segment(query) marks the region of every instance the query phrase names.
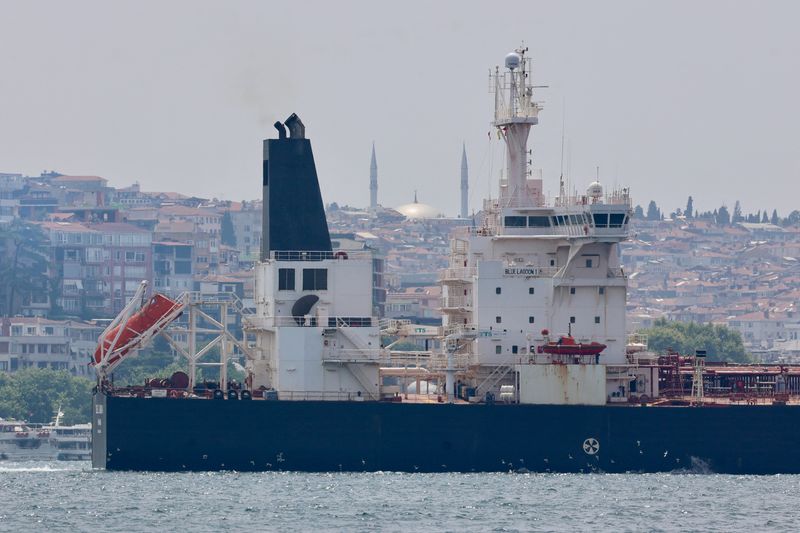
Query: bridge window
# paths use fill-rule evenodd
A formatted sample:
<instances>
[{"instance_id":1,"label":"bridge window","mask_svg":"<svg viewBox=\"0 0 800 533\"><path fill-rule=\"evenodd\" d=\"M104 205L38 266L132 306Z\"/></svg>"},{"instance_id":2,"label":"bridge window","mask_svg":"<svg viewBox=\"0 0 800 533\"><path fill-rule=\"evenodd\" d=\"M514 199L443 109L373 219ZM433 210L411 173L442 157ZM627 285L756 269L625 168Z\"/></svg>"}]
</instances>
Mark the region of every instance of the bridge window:
<instances>
[{"instance_id":1,"label":"bridge window","mask_svg":"<svg viewBox=\"0 0 800 533\"><path fill-rule=\"evenodd\" d=\"M576 288L574 287L570 287L570 294L574 295L576 292Z\"/></svg>"},{"instance_id":2,"label":"bridge window","mask_svg":"<svg viewBox=\"0 0 800 533\"><path fill-rule=\"evenodd\" d=\"M279 285L278 290L295 290L295 270L287 268L279 268L278 271Z\"/></svg>"},{"instance_id":3,"label":"bridge window","mask_svg":"<svg viewBox=\"0 0 800 533\"><path fill-rule=\"evenodd\" d=\"M576 318L575 316L571 316L570 319L570 323L574 324L575 322L576 324Z\"/></svg>"},{"instance_id":4,"label":"bridge window","mask_svg":"<svg viewBox=\"0 0 800 533\"><path fill-rule=\"evenodd\" d=\"M496 316L496 323L498 323L498 324L502 322L502 320L501 316Z\"/></svg>"},{"instance_id":5,"label":"bridge window","mask_svg":"<svg viewBox=\"0 0 800 533\"><path fill-rule=\"evenodd\" d=\"M529 294L531 295L535 294L535 288L533 287L529 287Z\"/></svg>"},{"instance_id":6,"label":"bridge window","mask_svg":"<svg viewBox=\"0 0 800 533\"><path fill-rule=\"evenodd\" d=\"M318 269L303 269L303 290L327 290L327 269Z\"/></svg>"},{"instance_id":7,"label":"bridge window","mask_svg":"<svg viewBox=\"0 0 800 533\"><path fill-rule=\"evenodd\" d=\"M502 352L502 347L501 345L497 345L496 348L496 354L501 354Z\"/></svg>"},{"instance_id":8,"label":"bridge window","mask_svg":"<svg viewBox=\"0 0 800 533\"><path fill-rule=\"evenodd\" d=\"M594 226L598 228L606 228L608 225L608 213L593 213Z\"/></svg>"},{"instance_id":9,"label":"bridge window","mask_svg":"<svg viewBox=\"0 0 800 533\"><path fill-rule=\"evenodd\" d=\"M528 227L550 227L550 218L547 216L528 216Z\"/></svg>"},{"instance_id":10,"label":"bridge window","mask_svg":"<svg viewBox=\"0 0 800 533\"><path fill-rule=\"evenodd\" d=\"M502 291L501 287L496 287L496 294L500 295Z\"/></svg>"},{"instance_id":11,"label":"bridge window","mask_svg":"<svg viewBox=\"0 0 800 533\"><path fill-rule=\"evenodd\" d=\"M605 287L600 287L599 286L598 291L600 295L604 295L605 293Z\"/></svg>"},{"instance_id":12,"label":"bridge window","mask_svg":"<svg viewBox=\"0 0 800 533\"><path fill-rule=\"evenodd\" d=\"M505 227L526 227L527 217L523 216L505 216Z\"/></svg>"},{"instance_id":13,"label":"bridge window","mask_svg":"<svg viewBox=\"0 0 800 533\"><path fill-rule=\"evenodd\" d=\"M600 324L600 316L595 316L594 319L595 324Z\"/></svg>"},{"instance_id":14,"label":"bridge window","mask_svg":"<svg viewBox=\"0 0 800 533\"><path fill-rule=\"evenodd\" d=\"M610 216L609 227L614 228L621 228L625 221L625 213L612 213L608 216Z\"/></svg>"},{"instance_id":15,"label":"bridge window","mask_svg":"<svg viewBox=\"0 0 800 533\"><path fill-rule=\"evenodd\" d=\"M518 352L518 346L516 345L512 345L512 354L517 354Z\"/></svg>"},{"instance_id":16,"label":"bridge window","mask_svg":"<svg viewBox=\"0 0 800 533\"><path fill-rule=\"evenodd\" d=\"M535 321L535 317L533 316L529 316L529 323L533 324Z\"/></svg>"}]
</instances>

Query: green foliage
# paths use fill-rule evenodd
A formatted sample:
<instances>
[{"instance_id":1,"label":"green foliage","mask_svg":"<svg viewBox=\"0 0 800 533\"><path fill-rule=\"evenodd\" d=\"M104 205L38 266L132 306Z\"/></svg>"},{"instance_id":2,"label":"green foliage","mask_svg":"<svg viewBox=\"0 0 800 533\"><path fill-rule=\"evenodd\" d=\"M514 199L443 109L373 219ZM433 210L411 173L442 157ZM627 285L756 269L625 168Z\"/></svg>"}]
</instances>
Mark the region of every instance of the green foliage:
<instances>
[{"instance_id":1,"label":"green foliage","mask_svg":"<svg viewBox=\"0 0 800 533\"><path fill-rule=\"evenodd\" d=\"M39 301L44 301L49 292L47 238L38 225L16 219L11 223L0 225L0 315L9 316L19 314L22 306L28 304L35 298Z\"/></svg>"},{"instance_id":2,"label":"green foliage","mask_svg":"<svg viewBox=\"0 0 800 533\"><path fill-rule=\"evenodd\" d=\"M646 219L650 221L654 221L661 220L662 217L660 209L657 206L656 202L651 200L648 206L646 217Z\"/></svg>"},{"instance_id":3,"label":"green foliage","mask_svg":"<svg viewBox=\"0 0 800 533\"><path fill-rule=\"evenodd\" d=\"M177 371L187 371L187 365L184 359L162 351L141 351L138 355L128 357L114 370L113 375L115 386L143 385L146 378L163 377L168 377Z\"/></svg>"},{"instance_id":4,"label":"green foliage","mask_svg":"<svg viewBox=\"0 0 800 533\"><path fill-rule=\"evenodd\" d=\"M653 327L639 332L647 335L649 347L656 352L664 352L669 349L688 355L694 354L696 350L706 350L709 360L742 363L750 362L750 358L744 348L740 333L724 326L716 325L668 321L664 319L660 319L655 322Z\"/></svg>"},{"instance_id":5,"label":"green foliage","mask_svg":"<svg viewBox=\"0 0 800 533\"><path fill-rule=\"evenodd\" d=\"M144 351L138 355L126 358L113 372L114 386L142 386L147 378L167 378L177 371L188 372L188 362L182 356L174 356L168 353L154 350L155 351ZM219 367L199 367L196 372L196 382L207 380L219 381ZM227 369L228 380L235 379L242 383L246 375L240 370L229 359ZM214 347L203 360L205 362L218 360L218 351Z\"/></svg>"},{"instance_id":6,"label":"green foliage","mask_svg":"<svg viewBox=\"0 0 800 533\"><path fill-rule=\"evenodd\" d=\"M94 383L87 378L72 376L69 372L46 369L29 368L10 374L0 374L0 417L23 419L33 423L48 423L54 417L59 406L64 413L63 424L88 423L91 417L91 391Z\"/></svg>"},{"instance_id":7,"label":"green foliage","mask_svg":"<svg viewBox=\"0 0 800 533\"><path fill-rule=\"evenodd\" d=\"M724 205L719 208L717 212L716 223L720 225L730 225L731 221L731 217L727 207Z\"/></svg>"},{"instance_id":8,"label":"green foliage","mask_svg":"<svg viewBox=\"0 0 800 533\"><path fill-rule=\"evenodd\" d=\"M220 236L222 244L235 247L237 243L232 217L229 211L225 211L221 220L221 234Z\"/></svg>"}]
</instances>

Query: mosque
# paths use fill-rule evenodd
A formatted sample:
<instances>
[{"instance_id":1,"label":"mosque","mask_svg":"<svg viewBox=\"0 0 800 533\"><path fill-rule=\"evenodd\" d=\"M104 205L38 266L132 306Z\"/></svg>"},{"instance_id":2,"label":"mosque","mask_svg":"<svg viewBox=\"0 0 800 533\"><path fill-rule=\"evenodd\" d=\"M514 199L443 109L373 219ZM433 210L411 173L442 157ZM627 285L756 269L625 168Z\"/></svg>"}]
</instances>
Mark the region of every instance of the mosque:
<instances>
[{"instance_id":1,"label":"mosque","mask_svg":"<svg viewBox=\"0 0 800 533\"><path fill-rule=\"evenodd\" d=\"M413 202L402 205L392 208L397 212L404 216L407 220L420 220L439 219L446 218L439 209L426 203L422 203L418 201L417 191L414 191L414 198ZM465 146L462 149L461 176L461 210L459 218L464 219L468 218L468 171ZM377 201L378 179L378 174L375 147L373 142L370 169L370 212L375 212L379 209L379 205Z\"/></svg>"}]
</instances>

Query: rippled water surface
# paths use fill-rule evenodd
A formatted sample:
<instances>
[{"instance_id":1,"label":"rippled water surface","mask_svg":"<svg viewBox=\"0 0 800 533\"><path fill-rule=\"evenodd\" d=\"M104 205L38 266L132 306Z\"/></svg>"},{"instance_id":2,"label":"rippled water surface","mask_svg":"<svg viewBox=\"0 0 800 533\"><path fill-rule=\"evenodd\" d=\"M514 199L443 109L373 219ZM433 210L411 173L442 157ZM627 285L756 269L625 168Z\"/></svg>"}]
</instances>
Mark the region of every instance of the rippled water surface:
<instances>
[{"instance_id":1,"label":"rippled water surface","mask_svg":"<svg viewBox=\"0 0 800 533\"><path fill-rule=\"evenodd\" d=\"M416 474L382 473L344 474L256 473L124 473L92 471L87 463L0 463L0 531L216 531L225 530L258 531L272 530L287 531L644 531L795 531L800 529L800 476L737 476L689 474L564 475L552 474Z\"/></svg>"}]
</instances>

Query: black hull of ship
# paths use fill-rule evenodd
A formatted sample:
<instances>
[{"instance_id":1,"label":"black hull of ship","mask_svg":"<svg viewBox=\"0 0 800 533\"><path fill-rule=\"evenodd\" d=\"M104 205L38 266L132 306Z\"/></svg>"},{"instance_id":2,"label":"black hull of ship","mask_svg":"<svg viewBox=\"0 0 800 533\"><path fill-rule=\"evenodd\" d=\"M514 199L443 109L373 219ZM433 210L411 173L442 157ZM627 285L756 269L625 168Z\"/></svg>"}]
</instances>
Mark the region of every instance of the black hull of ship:
<instances>
[{"instance_id":1,"label":"black hull of ship","mask_svg":"<svg viewBox=\"0 0 800 533\"><path fill-rule=\"evenodd\" d=\"M113 470L176 471L192 470L283 471L370 471L449 472L529 471L534 472L639 472L700 471L739 474L800 473L800 406L659 407L613 406L487 405L407 404L374 402L253 401L171 399L114 397L95 394L93 466Z\"/></svg>"}]
</instances>

